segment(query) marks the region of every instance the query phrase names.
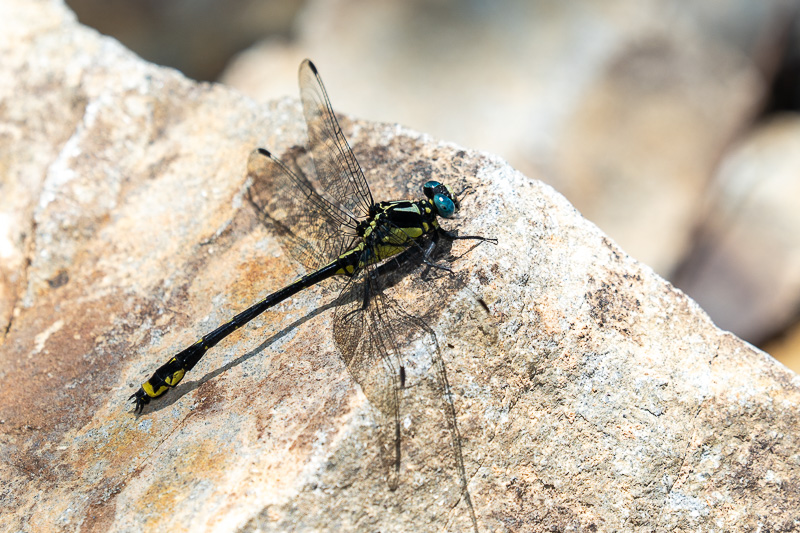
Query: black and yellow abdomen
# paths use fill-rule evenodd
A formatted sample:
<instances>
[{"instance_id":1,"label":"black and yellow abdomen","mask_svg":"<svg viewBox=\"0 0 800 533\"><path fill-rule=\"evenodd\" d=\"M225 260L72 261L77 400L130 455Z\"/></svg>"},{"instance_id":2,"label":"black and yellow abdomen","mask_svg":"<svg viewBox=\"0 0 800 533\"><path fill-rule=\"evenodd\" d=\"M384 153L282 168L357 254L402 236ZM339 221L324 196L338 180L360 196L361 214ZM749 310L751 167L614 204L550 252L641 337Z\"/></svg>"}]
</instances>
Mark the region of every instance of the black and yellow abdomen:
<instances>
[{"instance_id":1,"label":"black and yellow abdomen","mask_svg":"<svg viewBox=\"0 0 800 533\"><path fill-rule=\"evenodd\" d=\"M176 355L154 373L133 395L138 412L152 399L157 398L179 383L207 351L228 335L251 320L257 315L303 289L336 275L351 277L364 268L395 256L406 250L418 239L439 229L434 206L430 198L417 201L393 201L374 204L371 209L371 216L360 223L358 229L360 239L355 246L330 263L314 272L302 277L236 316Z\"/></svg>"}]
</instances>

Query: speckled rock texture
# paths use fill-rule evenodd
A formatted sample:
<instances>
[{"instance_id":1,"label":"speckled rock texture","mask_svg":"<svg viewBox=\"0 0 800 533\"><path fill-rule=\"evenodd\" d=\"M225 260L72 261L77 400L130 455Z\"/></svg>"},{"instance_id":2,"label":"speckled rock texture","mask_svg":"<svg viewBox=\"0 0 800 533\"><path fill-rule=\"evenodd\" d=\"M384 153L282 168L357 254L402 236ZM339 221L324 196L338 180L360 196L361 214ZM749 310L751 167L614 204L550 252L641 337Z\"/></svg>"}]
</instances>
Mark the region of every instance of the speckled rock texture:
<instances>
[{"instance_id":1,"label":"speckled rock texture","mask_svg":"<svg viewBox=\"0 0 800 533\"><path fill-rule=\"evenodd\" d=\"M620 249L551 188L492 157L394 126L341 120L377 199L414 198L428 178L472 187L450 229L496 237L498 245L455 242L449 253L453 275L403 279L390 290L405 310L420 314L436 333L453 396L461 438L452 442L438 413L432 365L409 346L406 386L401 392L402 459L396 488L387 482L381 420L345 367L331 335L333 286L316 287L276 307L211 351L178 387L136 417L127 398L170 355L303 272L274 233L262 226L245 201L247 153L259 145L281 156L303 140L302 114L294 99L261 106L222 86L199 84L140 60L113 41L84 28L59 3L8 1L0 9L0 222L0 531L471 531L473 527L452 461L454 446L462 450L468 487L479 531L790 531L800 526L800 378L765 354L714 326L697 304Z\"/></svg>"}]
</instances>

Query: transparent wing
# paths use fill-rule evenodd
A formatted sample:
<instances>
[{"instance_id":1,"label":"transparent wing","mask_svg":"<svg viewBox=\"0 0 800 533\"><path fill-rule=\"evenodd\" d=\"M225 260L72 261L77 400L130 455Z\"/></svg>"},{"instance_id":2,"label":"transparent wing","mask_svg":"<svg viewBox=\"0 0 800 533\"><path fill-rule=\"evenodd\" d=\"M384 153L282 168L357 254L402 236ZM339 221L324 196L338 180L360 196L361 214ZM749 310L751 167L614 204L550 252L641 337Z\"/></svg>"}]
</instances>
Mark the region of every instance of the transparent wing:
<instances>
[{"instance_id":1,"label":"transparent wing","mask_svg":"<svg viewBox=\"0 0 800 533\"><path fill-rule=\"evenodd\" d=\"M307 127L309 152L313 160L321 193L356 219L367 218L374 202L365 177L337 121L322 81L316 68L310 60L304 60L299 69L299 82L301 98Z\"/></svg>"},{"instance_id":2,"label":"transparent wing","mask_svg":"<svg viewBox=\"0 0 800 533\"><path fill-rule=\"evenodd\" d=\"M351 376L359 385L370 403L380 414L385 426L379 433L383 450L382 458L390 487L398 487L401 455L402 420L412 416L424 429L413 430L423 435L404 447L415 464L414 471L425 470L427 479L446 476L440 481L446 485L454 481L452 497L464 501L473 525L477 525L468 490L454 403L440 349L434 332L423 319L404 310L403 306L386 293L386 281L391 275L381 271L392 265L387 264L379 266L371 265L358 272L340 294L335 313L333 327L334 339ZM426 379L406 378L408 352L414 346L417 360L416 372L426 374ZM414 394L403 396L403 389L409 385L414 387Z\"/></svg>"},{"instance_id":3,"label":"transparent wing","mask_svg":"<svg viewBox=\"0 0 800 533\"><path fill-rule=\"evenodd\" d=\"M357 237L356 229L357 221L317 193L296 161L296 155L289 154L289 164L283 163L263 148L252 152L248 161L248 175L253 181L248 193L248 198L262 221L282 237L291 255L309 270L315 270L328 263L352 247Z\"/></svg>"},{"instance_id":4,"label":"transparent wing","mask_svg":"<svg viewBox=\"0 0 800 533\"><path fill-rule=\"evenodd\" d=\"M398 475L400 464L400 442L399 395L402 388L399 354L396 342L392 335L392 328L386 327L378 317L387 313L386 306L393 307L393 302L382 294L376 292L369 273L362 270L343 290L336 308L333 328L334 340L353 379L358 383L371 405L379 412L385 423L381 424L380 439L381 454L390 487L394 490L398 485Z\"/></svg>"}]
</instances>

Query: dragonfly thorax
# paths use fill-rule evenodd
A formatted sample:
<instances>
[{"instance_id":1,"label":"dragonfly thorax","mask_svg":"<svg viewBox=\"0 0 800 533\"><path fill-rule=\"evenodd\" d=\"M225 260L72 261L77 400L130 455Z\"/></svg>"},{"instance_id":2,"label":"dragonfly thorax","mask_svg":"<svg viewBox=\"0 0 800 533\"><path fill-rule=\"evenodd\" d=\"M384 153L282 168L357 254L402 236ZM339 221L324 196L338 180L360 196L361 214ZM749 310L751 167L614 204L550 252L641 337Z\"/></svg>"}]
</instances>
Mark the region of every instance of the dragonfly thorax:
<instances>
[{"instance_id":1,"label":"dragonfly thorax","mask_svg":"<svg viewBox=\"0 0 800 533\"><path fill-rule=\"evenodd\" d=\"M375 204L371 207L370 217L359 223L357 230L361 240L356 246L339 257L341 269L338 273L349 275L368 266L392 257L402 252L411 246L414 241L428 234L438 230L437 211L432 199L425 198L418 201L392 201Z\"/></svg>"},{"instance_id":2,"label":"dragonfly thorax","mask_svg":"<svg viewBox=\"0 0 800 533\"><path fill-rule=\"evenodd\" d=\"M418 201L391 201L374 204L371 210L371 216L360 224L358 228L360 236L370 245L389 244L393 245L410 244L410 240L416 239L437 229L438 225L437 219L438 213L431 199L422 199Z\"/></svg>"}]
</instances>

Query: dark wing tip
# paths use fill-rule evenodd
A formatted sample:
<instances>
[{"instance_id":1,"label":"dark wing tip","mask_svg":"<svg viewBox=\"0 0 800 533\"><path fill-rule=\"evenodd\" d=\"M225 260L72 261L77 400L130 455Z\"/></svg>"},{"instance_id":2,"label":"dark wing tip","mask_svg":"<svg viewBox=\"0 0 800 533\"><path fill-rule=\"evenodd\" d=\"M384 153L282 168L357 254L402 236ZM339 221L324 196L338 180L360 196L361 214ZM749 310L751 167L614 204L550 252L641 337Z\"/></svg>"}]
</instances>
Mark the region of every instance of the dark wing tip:
<instances>
[{"instance_id":1,"label":"dark wing tip","mask_svg":"<svg viewBox=\"0 0 800 533\"><path fill-rule=\"evenodd\" d=\"M318 74L318 71L316 67L313 62L309 59L306 59L302 62L306 64L307 64L314 74Z\"/></svg>"},{"instance_id":2,"label":"dark wing tip","mask_svg":"<svg viewBox=\"0 0 800 533\"><path fill-rule=\"evenodd\" d=\"M258 148L257 151L262 155L263 155L268 158L272 158L272 154L267 150L263 148Z\"/></svg>"}]
</instances>

